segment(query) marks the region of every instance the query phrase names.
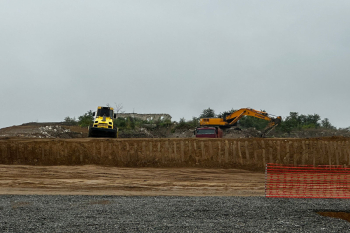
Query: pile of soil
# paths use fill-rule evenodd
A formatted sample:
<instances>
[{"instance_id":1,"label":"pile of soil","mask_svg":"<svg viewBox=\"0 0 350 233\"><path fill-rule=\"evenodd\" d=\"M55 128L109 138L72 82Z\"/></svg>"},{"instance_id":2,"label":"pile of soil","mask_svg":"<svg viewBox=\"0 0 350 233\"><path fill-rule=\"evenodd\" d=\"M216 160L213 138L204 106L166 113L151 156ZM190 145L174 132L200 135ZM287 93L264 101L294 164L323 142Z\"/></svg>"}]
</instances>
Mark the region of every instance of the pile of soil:
<instances>
[{"instance_id":1,"label":"pile of soil","mask_svg":"<svg viewBox=\"0 0 350 233\"><path fill-rule=\"evenodd\" d=\"M60 122L38 123L32 122L17 126L13 126L0 129L0 138L80 138L87 137L87 132L88 134L87 128L65 124Z\"/></svg>"},{"instance_id":2,"label":"pile of soil","mask_svg":"<svg viewBox=\"0 0 350 233\"><path fill-rule=\"evenodd\" d=\"M63 122L56 122L40 123L32 122L20 125L0 129L0 138L86 138L88 134L88 127L82 127ZM171 127L165 127L161 128L157 127L143 127L132 130L119 131L119 138L195 138L193 131L196 129L174 129ZM283 133L277 130L272 131L266 136L269 138L308 138L331 137L350 137L350 133L349 129L303 129L305 130L294 131L290 133ZM224 138L255 138L260 137L261 131L257 130L254 128L242 129L234 128L224 129Z\"/></svg>"}]
</instances>

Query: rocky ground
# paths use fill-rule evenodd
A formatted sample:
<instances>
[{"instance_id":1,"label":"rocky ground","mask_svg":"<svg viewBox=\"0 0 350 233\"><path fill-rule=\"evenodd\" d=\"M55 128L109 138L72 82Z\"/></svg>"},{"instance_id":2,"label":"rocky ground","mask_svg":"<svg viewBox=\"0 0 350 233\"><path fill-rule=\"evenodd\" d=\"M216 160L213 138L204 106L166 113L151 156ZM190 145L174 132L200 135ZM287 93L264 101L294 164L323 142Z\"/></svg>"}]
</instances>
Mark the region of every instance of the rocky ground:
<instances>
[{"instance_id":1,"label":"rocky ground","mask_svg":"<svg viewBox=\"0 0 350 233\"><path fill-rule=\"evenodd\" d=\"M47 123L26 123L21 125L8 127L0 129L0 138L82 138L87 137L88 131L87 127L82 127L69 125L59 122L49 122Z\"/></svg>"}]
</instances>

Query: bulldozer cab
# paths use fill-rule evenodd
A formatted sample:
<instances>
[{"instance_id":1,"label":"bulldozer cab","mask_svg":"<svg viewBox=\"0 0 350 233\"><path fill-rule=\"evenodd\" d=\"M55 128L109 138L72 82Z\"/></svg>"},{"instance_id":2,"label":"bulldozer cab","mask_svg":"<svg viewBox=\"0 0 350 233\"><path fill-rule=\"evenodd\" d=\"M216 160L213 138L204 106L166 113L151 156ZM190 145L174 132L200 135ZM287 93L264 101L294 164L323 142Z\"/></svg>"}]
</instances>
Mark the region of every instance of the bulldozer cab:
<instances>
[{"instance_id":1,"label":"bulldozer cab","mask_svg":"<svg viewBox=\"0 0 350 233\"><path fill-rule=\"evenodd\" d=\"M108 108L104 107L105 108L98 109L97 112L96 116L99 117L104 117L102 116L111 117L113 116L113 110L112 110Z\"/></svg>"},{"instance_id":2,"label":"bulldozer cab","mask_svg":"<svg viewBox=\"0 0 350 233\"><path fill-rule=\"evenodd\" d=\"M96 114L96 117L103 117L103 116L112 118L116 118L116 114L114 114L113 109L114 108L106 107L99 107ZM95 112L92 114L95 115Z\"/></svg>"}]
</instances>

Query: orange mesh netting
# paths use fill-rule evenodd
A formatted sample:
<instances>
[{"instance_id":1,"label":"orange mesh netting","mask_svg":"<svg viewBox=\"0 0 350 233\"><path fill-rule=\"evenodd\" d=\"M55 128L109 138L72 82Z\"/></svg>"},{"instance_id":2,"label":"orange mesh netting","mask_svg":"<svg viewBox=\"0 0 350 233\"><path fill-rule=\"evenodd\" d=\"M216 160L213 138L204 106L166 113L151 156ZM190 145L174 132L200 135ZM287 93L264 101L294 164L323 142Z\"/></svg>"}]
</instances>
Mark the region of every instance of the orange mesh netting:
<instances>
[{"instance_id":1,"label":"orange mesh netting","mask_svg":"<svg viewBox=\"0 0 350 233\"><path fill-rule=\"evenodd\" d=\"M266 165L266 171L265 194L266 197L291 198L350 198L350 168L345 168L339 165L322 165L316 167L309 165L301 165L297 166L274 164L270 163Z\"/></svg>"}]
</instances>

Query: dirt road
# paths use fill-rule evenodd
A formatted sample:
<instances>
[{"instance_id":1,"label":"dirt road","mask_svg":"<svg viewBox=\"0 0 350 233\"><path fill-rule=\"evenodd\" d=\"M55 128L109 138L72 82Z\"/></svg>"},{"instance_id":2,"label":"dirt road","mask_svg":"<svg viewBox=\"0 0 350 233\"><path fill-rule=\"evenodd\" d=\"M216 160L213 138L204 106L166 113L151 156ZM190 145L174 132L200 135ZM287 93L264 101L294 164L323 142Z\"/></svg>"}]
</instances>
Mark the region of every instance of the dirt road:
<instances>
[{"instance_id":1,"label":"dirt road","mask_svg":"<svg viewBox=\"0 0 350 233\"><path fill-rule=\"evenodd\" d=\"M190 196L264 196L264 173L260 172L253 172L237 169L212 169L190 168L131 168L105 167L89 165L83 166L34 166L12 165L0 165L0 194L33 194L78 195L137 195L146 196L167 195Z\"/></svg>"}]
</instances>

